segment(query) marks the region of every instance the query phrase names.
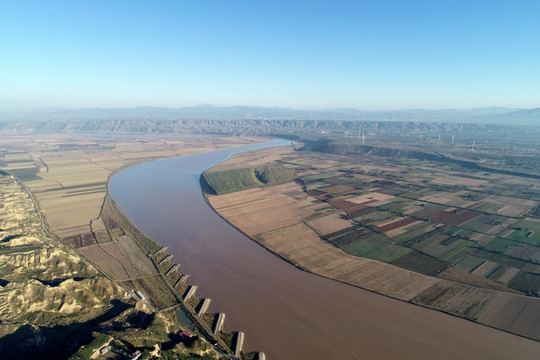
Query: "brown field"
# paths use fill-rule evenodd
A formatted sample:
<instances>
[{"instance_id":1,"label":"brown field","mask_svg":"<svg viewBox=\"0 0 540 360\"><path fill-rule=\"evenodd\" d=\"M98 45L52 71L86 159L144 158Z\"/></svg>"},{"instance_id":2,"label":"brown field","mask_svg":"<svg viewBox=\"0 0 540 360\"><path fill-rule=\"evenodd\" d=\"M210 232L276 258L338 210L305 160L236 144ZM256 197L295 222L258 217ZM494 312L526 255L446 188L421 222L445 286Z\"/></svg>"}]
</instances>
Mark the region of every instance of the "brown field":
<instances>
[{"instance_id":1,"label":"brown field","mask_svg":"<svg viewBox=\"0 0 540 360\"><path fill-rule=\"evenodd\" d=\"M75 227L84 225L88 225L90 220L98 217L101 205L105 195L105 189L99 193L87 194L79 196L65 197L63 191L53 192L49 192L44 195L37 194L36 197L38 199L42 212L52 229L62 229Z\"/></svg>"},{"instance_id":2,"label":"brown field","mask_svg":"<svg viewBox=\"0 0 540 360\"><path fill-rule=\"evenodd\" d=\"M384 204L390 202L394 197L393 195L389 195L375 192L370 193L351 198L347 199L349 201L357 204L364 205L376 206Z\"/></svg>"},{"instance_id":3,"label":"brown field","mask_svg":"<svg viewBox=\"0 0 540 360\"><path fill-rule=\"evenodd\" d=\"M448 208L447 210L439 212L429 216L429 220L438 222L449 225L460 225L466 222L481 216L482 214L476 211L471 210L455 209L450 212Z\"/></svg>"},{"instance_id":4,"label":"brown field","mask_svg":"<svg viewBox=\"0 0 540 360\"><path fill-rule=\"evenodd\" d=\"M482 277L486 276L488 273L495 269L499 264L494 262L488 261L486 261L471 272L471 274Z\"/></svg>"},{"instance_id":5,"label":"brown field","mask_svg":"<svg viewBox=\"0 0 540 360\"><path fill-rule=\"evenodd\" d=\"M530 314L538 314L540 311L540 301L533 298L502 293L492 303L478 318L478 322L484 324L498 328L503 329L535 339L539 341L540 335L540 323Z\"/></svg>"},{"instance_id":6,"label":"brown field","mask_svg":"<svg viewBox=\"0 0 540 360\"><path fill-rule=\"evenodd\" d=\"M501 274L496 280L501 283L506 284L507 284L518 274L520 270L515 268L509 268Z\"/></svg>"},{"instance_id":7,"label":"brown field","mask_svg":"<svg viewBox=\"0 0 540 360\"><path fill-rule=\"evenodd\" d=\"M393 223L402 219L404 218L396 214L388 214L390 217L383 220L378 221L374 221L372 225L373 225L377 228L379 228Z\"/></svg>"},{"instance_id":8,"label":"brown field","mask_svg":"<svg viewBox=\"0 0 540 360\"><path fill-rule=\"evenodd\" d=\"M422 305L442 310L446 312L473 320L477 320L489 306L497 302L497 297L494 296L491 290L480 288L443 280L430 288L415 298L413 302Z\"/></svg>"},{"instance_id":9,"label":"brown field","mask_svg":"<svg viewBox=\"0 0 540 360\"><path fill-rule=\"evenodd\" d=\"M120 280L125 280L130 278L129 274L120 261L106 252L100 245L86 246L88 247L79 248L78 251L85 255L89 260L98 265L100 269L115 279Z\"/></svg>"},{"instance_id":10,"label":"brown field","mask_svg":"<svg viewBox=\"0 0 540 360\"><path fill-rule=\"evenodd\" d=\"M128 278L137 277L142 275L134 265L126 258L122 252L114 242L107 243L98 245L110 256L121 264L122 268L127 272Z\"/></svg>"},{"instance_id":11,"label":"brown field","mask_svg":"<svg viewBox=\"0 0 540 360\"><path fill-rule=\"evenodd\" d=\"M353 222L347 219L347 215L342 212L337 213L333 214L323 217L313 220L309 221L306 223L312 228L319 234L325 235L353 226L354 224Z\"/></svg>"},{"instance_id":12,"label":"brown field","mask_svg":"<svg viewBox=\"0 0 540 360\"><path fill-rule=\"evenodd\" d=\"M304 200L298 200L283 194L285 192L297 191L301 190L301 186L295 183L289 183L262 189L256 188L218 196L208 196L209 203L223 216L226 217L228 221L250 236L297 223L313 213L320 205L314 202L313 198L308 197Z\"/></svg>"},{"instance_id":13,"label":"brown field","mask_svg":"<svg viewBox=\"0 0 540 360\"><path fill-rule=\"evenodd\" d=\"M450 205L454 200L455 202L455 197L453 193L443 192L436 192L429 195L425 196L419 198L420 201L435 203L445 205Z\"/></svg>"},{"instance_id":14,"label":"brown field","mask_svg":"<svg viewBox=\"0 0 540 360\"><path fill-rule=\"evenodd\" d=\"M125 249L121 249L117 242L111 242L98 245L113 258L119 262L124 270L127 272L129 278L137 277L146 275L144 269L138 269L133 263L128 255L124 253ZM139 250L136 247L135 251Z\"/></svg>"},{"instance_id":15,"label":"brown field","mask_svg":"<svg viewBox=\"0 0 540 360\"><path fill-rule=\"evenodd\" d=\"M67 237L74 236L75 236L79 234L91 233L91 230L89 225L81 225L79 226L78 226L57 230L56 233L60 239Z\"/></svg>"},{"instance_id":16,"label":"brown field","mask_svg":"<svg viewBox=\"0 0 540 360\"><path fill-rule=\"evenodd\" d=\"M293 263L297 264L306 270L323 276L341 281L404 300L410 300L421 292L440 280L374 260L356 257L348 254L320 239L310 228L303 224L299 224L267 232L254 238L264 246Z\"/></svg>"},{"instance_id":17,"label":"brown field","mask_svg":"<svg viewBox=\"0 0 540 360\"><path fill-rule=\"evenodd\" d=\"M104 224L102 219L100 218L96 220L91 220L90 225L92 232L103 231L107 230L106 229L105 224Z\"/></svg>"},{"instance_id":18,"label":"brown field","mask_svg":"<svg viewBox=\"0 0 540 360\"><path fill-rule=\"evenodd\" d=\"M528 337L540 340L540 324L527 314L538 314L540 310L540 303L538 299L507 293L495 293L491 290L480 288L448 281L441 281L414 299L414 303L442 310L446 312L477 321L481 323Z\"/></svg>"},{"instance_id":19,"label":"brown field","mask_svg":"<svg viewBox=\"0 0 540 360\"><path fill-rule=\"evenodd\" d=\"M97 244L97 240L93 237L92 233L80 233L80 234L63 237L63 239L62 240L71 246L75 248L78 248Z\"/></svg>"},{"instance_id":20,"label":"brown field","mask_svg":"<svg viewBox=\"0 0 540 360\"><path fill-rule=\"evenodd\" d=\"M158 273L155 267L151 261L139 248L132 238L124 235L119 237L114 243L119 250L137 270L141 276L145 276L154 274Z\"/></svg>"},{"instance_id":21,"label":"brown field","mask_svg":"<svg viewBox=\"0 0 540 360\"><path fill-rule=\"evenodd\" d=\"M519 291L511 289L504 285L499 282L473 275L465 271L455 268L448 268L436 276L442 279L453 281L460 283L483 288L507 292L518 294L522 294ZM516 269L517 270L514 275L520 270Z\"/></svg>"},{"instance_id":22,"label":"brown field","mask_svg":"<svg viewBox=\"0 0 540 360\"><path fill-rule=\"evenodd\" d=\"M386 232L406 226L414 223L418 221L417 220L413 218L407 217L382 226L377 229L382 232Z\"/></svg>"},{"instance_id":23,"label":"brown field","mask_svg":"<svg viewBox=\"0 0 540 360\"><path fill-rule=\"evenodd\" d=\"M150 260L144 254L130 237L126 236L122 236L115 241L102 244L83 247L78 249L81 252L100 267L104 271L114 278L118 280L122 281L143 276L156 275L157 271Z\"/></svg>"},{"instance_id":24,"label":"brown field","mask_svg":"<svg viewBox=\"0 0 540 360\"><path fill-rule=\"evenodd\" d=\"M107 230L99 230L101 231L97 231L93 232L93 235L97 243L104 243L112 241L112 240Z\"/></svg>"},{"instance_id":25,"label":"brown field","mask_svg":"<svg viewBox=\"0 0 540 360\"><path fill-rule=\"evenodd\" d=\"M539 205L539 203L535 201L522 199L517 199L509 197L497 196L494 195L485 200L489 202L498 204L501 207L496 208L495 213L505 216L516 217L522 216L523 214Z\"/></svg>"},{"instance_id":26,"label":"brown field","mask_svg":"<svg viewBox=\"0 0 540 360\"><path fill-rule=\"evenodd\" d=\"M356 212L367 208L367 206L365 205L360 205L353 202L351 202L347 200L334 200L336 201L332 201L329 203L338 209L347 211L349 213Z\"/></svg>"},{"instance_id":27,"label":"brown field","mask_svg":"<svg viewBox=\"0 0 540 360\"><path fill-rule=\"evenodd\" d=\"M386 235L391 238L405 233L409 231L410 229L418 224L422 223L424 222L420 220L416 220L416 221L409 223L405 225L389 231L386 231ZM434 229L433 228L433 227L434 226L430 225L426 227L425 228L423 232L424 233Z\"/></svg>"}]
</instances>

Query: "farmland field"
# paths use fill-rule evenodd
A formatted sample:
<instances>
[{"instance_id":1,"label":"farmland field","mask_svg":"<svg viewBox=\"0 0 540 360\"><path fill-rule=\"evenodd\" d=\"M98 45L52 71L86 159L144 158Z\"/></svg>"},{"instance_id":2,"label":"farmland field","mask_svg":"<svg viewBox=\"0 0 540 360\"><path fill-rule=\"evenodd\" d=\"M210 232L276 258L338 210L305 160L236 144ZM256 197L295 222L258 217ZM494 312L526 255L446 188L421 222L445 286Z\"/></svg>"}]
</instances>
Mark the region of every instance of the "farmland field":
<instances>
[{"instance_id":1,"label":"farmland field","mask_svg":"<svg viewBox=\"0 0 540 360\"><path fill-rule=\"evenodd\" d=\"M321 205L315 203L310 199L305 199L299 200L283 194L283 191L288 192L301 190L300 185L293 183L280 185L269 188L246 190L220 196L208 196L209 203L225 216L234 226L238 225L247 235L253 235L297 223Z\"/></svg>"},{"instance_id":2,"label":"farmland field","mask_svg":"<svg viewBox=\"0 0 540 360\"><path fill-rule=\"evenodd\" d=\"M108 274L112 277L119 280L124 280L129 278L130 276L128 272L124 267L120 261L110 254L104 249L99 245L91 245L78 250L94 263L98 264L101 270Z\"/></svg>"},{"instance_id":3,"label":"farmland field","mask_svg":"<svg viewBox=\"0 0 540 360\"><path fill-rule=\"evenodd\" d=\"M72 134L56 134L52 135L20 135L3 137L4 163L0 165L0 169L11 172L22 178L33 193L50 228L62 238L90 232L89 225L90 221L98 218L105 195L108 178L115 170L137 163L160 158L178 156L221 148L249 144L260 140L239 137L175 138L153 138L149 141L143 137L109 137L90 137Z\"/></svg>"},{"instance_id":4,"label":"farmland field","mask_svg":"<svg viewBox=\"0 0 540 360\"><path fill-rule=\"evenodd\" d=\"M493 314L504 311L495 299L499 290L511 297L517 294L533 296L522 309L526 312L536 308L540 294L540 249L536 237L540 232L540 221L530 217L517 218L532 212L540 203L536 201L514 198L499 189L500 182L532 183L505 175L492 176L467 170L462 174L444 166L432 166L427 162L414 169L413 161L374 157L369 165L355 162L355 158L338 155L333 161L331 155L306 152L280 152L281 159L267 156L269 163L277 161L295 170L298 175L296 182L270 187L207 197L214 209L235 226L275 253L306 270L381 293L408 300L477 321L487 312L485 323L495 322L505 329L513 328L529 337L536 331L534 326L510 324L508 320L497 322ZM383 280L367 269L367 261L374 268L385 263ZM264 163L265 156L251 152L258 164ZM285 201L285 189L297 195ZM226 161L218 167L222 172L228 168ZM303 185L304 196L299 195L299 183ZM405 284L420 286L418 292ZM241 159L249 161L250 156L244 153ZM411 274L418 274L417 282L412 280ZM238 166L234 156L230 161Z\"/></svg>"},{"instance_id":5,"label":"farmland field","mask_svg":"<svg viewBox=\"0 0 540 360\"><path fill-rule=\"evenodd\" d=\"M512 227L517 229L507 238L517 241L527 243L533 245L540 245L540 220L530 218L526 218L521 221L513 225Z\"/></svg>"},{"instance_id":6,"label":"farmland field","mask_svg":"<svg viewBox=\"0 0 540 360\"><path fill-rule=\"evenodd\" d=\"M340 212L323 217L308 221L307 223L311 227L318 233L324 235L330 234L343 229L351 227L354 224L347 218L345 213Z\"/></svg>"}]
</instances>

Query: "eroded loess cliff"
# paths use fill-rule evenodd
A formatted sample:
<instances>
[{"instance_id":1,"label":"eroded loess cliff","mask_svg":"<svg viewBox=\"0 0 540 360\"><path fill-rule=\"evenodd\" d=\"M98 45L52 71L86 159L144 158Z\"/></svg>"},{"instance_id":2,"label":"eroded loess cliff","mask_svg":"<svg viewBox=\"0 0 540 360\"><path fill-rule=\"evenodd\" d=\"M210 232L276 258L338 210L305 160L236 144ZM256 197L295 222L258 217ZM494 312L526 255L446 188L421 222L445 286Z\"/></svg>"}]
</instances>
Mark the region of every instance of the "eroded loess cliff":
<instances>
[{"instance_id":1,"label":"eroded loess cliff","mask_svg":"<svg viewBox=\"0 0 540 360\"><path fill-rule=\"evenodd\" d=\"M6 345L21 340L20 344L26 344L37 349L47 349L56 342L52 338L59 335L48 330L54 328L67 337L76 328L81 331L81 325L106 314L124 297L125 291L109 279L100 276L98 270L71 249L57 240L45 231L38 213L30 196L14 177L1 174L0 179L0 349L5 350Z\"/></svg>"}]
</instances>

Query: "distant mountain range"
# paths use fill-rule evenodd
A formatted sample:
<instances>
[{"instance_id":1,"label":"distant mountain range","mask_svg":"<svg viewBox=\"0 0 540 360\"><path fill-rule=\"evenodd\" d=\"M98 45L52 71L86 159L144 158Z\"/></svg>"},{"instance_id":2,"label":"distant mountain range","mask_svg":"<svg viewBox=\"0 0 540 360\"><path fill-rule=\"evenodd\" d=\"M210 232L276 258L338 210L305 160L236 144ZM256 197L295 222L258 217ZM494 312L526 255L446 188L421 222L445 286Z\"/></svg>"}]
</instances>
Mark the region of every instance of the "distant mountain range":
<instances>
[{"instance_id":1,"label":"distant mountain range","mask_svg":"<svg viewBox=\"0 0 540 360\"><path fill-rule=\"evenodd\" d=\"M54 109L30 112L8 113L0 113L0 121L77 121L100 120L310 120L325 121L329 120L350 121L392 121L452 123L501 124L536 126L540 125L540 108L530 109L517 109L494 107L463 110L456 109L428 110L417 109L411 110L385 111L365 111L354 109L302 110L286 108L274 108L239 106L222 107L211 105L200 105L191 107L177 108L142 107L128 108L99 108L68 110Z\"/></svg>"}]
</instances>

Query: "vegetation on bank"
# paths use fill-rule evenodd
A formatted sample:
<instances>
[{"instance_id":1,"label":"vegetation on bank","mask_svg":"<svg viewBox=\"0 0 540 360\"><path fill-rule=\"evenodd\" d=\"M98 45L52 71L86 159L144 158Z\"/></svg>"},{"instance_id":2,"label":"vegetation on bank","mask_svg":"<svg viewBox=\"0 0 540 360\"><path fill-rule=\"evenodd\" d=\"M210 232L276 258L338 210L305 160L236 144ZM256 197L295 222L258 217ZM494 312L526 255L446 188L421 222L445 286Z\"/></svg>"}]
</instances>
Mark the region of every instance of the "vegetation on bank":
<instances>
[{"instance_id":1,"label":"vegetation on bank","mask_svg":"<svg viewBox=\"0 0 540 360\"><path fill-rule=\"evenodd\" d=\"M219 195L259 187L276 185L292 181L298 176L294 170L279 164L270 164L261 166L220 171L205 171L202 176L213 192Z\"/></svg>"},{"instance_id":2,"label":"vegetation on bank","mask_svg":"<svg viewBox=\"0 0 540 360\"><path fill-rule=\"evenodd\" d=\"M95 338L94 338L92 342L86 346L82 347L74 354L68 360L86 360L90 359L94 352L102 347L106 344L111 340L110 335L102 334Z\"/></svg>"}]
</instances>

